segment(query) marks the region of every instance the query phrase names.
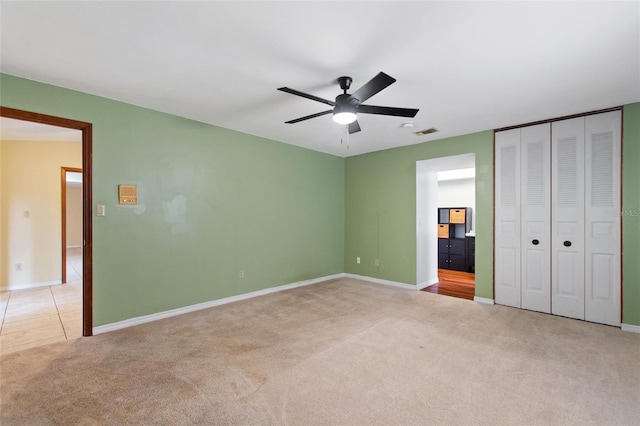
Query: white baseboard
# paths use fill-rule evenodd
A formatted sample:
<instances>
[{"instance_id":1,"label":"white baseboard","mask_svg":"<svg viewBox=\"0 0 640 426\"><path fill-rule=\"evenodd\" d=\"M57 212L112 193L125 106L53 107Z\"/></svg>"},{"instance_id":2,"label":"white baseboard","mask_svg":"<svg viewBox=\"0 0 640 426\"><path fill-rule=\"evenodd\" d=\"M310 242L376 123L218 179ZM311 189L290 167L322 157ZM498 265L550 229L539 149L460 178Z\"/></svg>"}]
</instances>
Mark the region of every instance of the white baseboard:
<instances>
[{"instance_id":1,"label":"white baseboard","mask_svg":"<svg viewBox=\"0 0 640 426\"><path fill-rule=\"evenodd\" d=\"M411 285L409 284L392 281L381 279L365 276L356 275L356 274L345 273L344 275L345 277L367 281L379 284L387 285L391 286L398 287L410 290L417 290L416 285Z\"/></svg>"},{"instance_id":2,"label":"white baseboard","mask_svg":"<svg viewBox=\"0 0 640 426\"><path fill-rule=\"evenodd\" d=\"M33 283L31 283L7 285L0 287L0 291L8 291L21 290L30 289L48 286L55 285L59 285L62 283L61 280L50 281Z\"/></svg>"},{"instance_id":3,"label":"white baseboard","mask_svg":"<svg viewBox=\"0 0 640 426\"><path fill-rule=\"evenodd\" d=\"M421 290L425 288L429 287L438 283L439 281L438 277L436 277L419 284L416 286L418 290Z\"/></svg>"},{"instance_id":4,"label":"white baseboard","mask_svg":"<svg viewBox=\"0 0 640 426\"><path fill-rule=\"evenodd\" d=\"M78 248L82 248L82 245L70 245L66 246L67 249Z\"/></svg>"},{"instance_id":5,"label":"white baseboard","mask_svg":"<svg viewBox=\"0 0 640 426\"><path fill-rule=\"evenodd\" d=\"M183 314L213 307L234 302L282 291L344 277L343 273L307 280L297 282L247 293L188 306L152 314L133 318L109 324L93 327L93 335L100 334L150 322Z\"/></svg>"},{"instance_id":6,"label":"white baseboard","mask_svg":"<svg viewBox=\"0 0 640 426\"><path fill-rule=\"evenodd\" d=\"M494 299L482 298L483 297L474 296L474 302L485 304L493 305L495 304Z\"/></svg>"},{"instance_id":7,"label":"white baseboard","mask_svg":"<svg viewBox=\"0 0 640 426\"><path fill-rule=\"evenodd\" d=\"M624 331L638 333L640 333L640 326L636 325L626 324L622 323L624 324L621 324L621 330Z\"/></svg>"}]
</instances>

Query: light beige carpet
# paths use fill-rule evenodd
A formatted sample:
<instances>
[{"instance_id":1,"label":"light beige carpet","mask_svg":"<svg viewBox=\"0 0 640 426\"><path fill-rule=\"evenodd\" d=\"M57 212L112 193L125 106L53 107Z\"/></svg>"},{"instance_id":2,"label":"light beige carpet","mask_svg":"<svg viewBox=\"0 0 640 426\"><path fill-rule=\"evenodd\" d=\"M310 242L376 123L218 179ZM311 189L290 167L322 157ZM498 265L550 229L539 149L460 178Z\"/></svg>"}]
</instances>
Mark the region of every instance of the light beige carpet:
<instances>
[{"instance_id":1,"label":"light beige carpet","mask_svg":"<svg viewBox=\"0 0 640 426\"><path fill-rule=\"evenodd\" d=\"M277 424L308 425L323 424L366 425L537 424L585 424L636 425L640 423L640 335L610 327L499 306L480 305L474 302L347 279L341 279L222 306L75 341L59 343L1 356L1 425L121 425L156 424L160 425Z\"/></svg>"}]
</instances>

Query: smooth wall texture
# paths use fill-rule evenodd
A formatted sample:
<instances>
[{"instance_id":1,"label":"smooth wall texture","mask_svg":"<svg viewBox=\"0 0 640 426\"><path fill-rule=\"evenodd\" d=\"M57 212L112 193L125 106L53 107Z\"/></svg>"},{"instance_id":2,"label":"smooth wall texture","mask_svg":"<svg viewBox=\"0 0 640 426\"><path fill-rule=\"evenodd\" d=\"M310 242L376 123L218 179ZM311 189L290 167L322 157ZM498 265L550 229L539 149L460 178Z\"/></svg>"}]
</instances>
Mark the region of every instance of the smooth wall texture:
<instances>
[{"instance_id":1,"label":"smooth wall texture","mask_svg":"<svg viewBox=\"0 0 640 426\"><path fill-rule=\"evenodd\" d=\"M267 288L344 272L344 159L106 99L6 75L0 75L0 95L4 106L93 123L93 202L106 205L106 217L94 217L93 263L94 326ZM139 206L122 206L117 203L117 184L138 185ZM244 279L239 278L239 270L244 271Z\"/></svg>"},{"instance_id":2,"label":"smooth wall texture","mask_svg":"<svg viewBox=\"0 0 640 426\"><path fill-rule=\"evenodd\" d=\"M107 206L107 217L94 219L94 325L98 325L305 279L346 272L416 285L416 161L468 153L476 153L476 296L493 299L493 133L487 131L343 159L137 107L10 76L0 75L0 97L6 106L94 123L94 203ZM640 126L640 103L624 106L623 155L623 323L640 326L640 248L639 200ZM133 207L116 205L117 184L138 184L141 205ZM245 279L238 279L238 270L245 270ZM356 255L361 257L362 264L355 264Z\"/></svg>"},{"instance_id":3,"label":"smooth wall texture","mask_svg":"<svg viewBox=\"0 0 640 426\"><path fill-rule=\"evenodd\" d=\"M347 158L345 175L346 199L345 272L414 285L416 281L416 161L475 152L476 158L476 268L476 297L493 298L493 260L492 256L493 222L493 132L486 131L478 133L405 147L393 149ZM361 259L361 264L355 263L358 255ZM379 267L375 266L375 259L379 259Z\"/></svg>"},{"instance_id":4,"label":"smooth wall texture","mask_svg":"<svg viewBox=\"0 0 640 426\"><path fill-rule=\"evenodd\" d=\"M2 217L0 228L2 252L3 256L1 260L2 267L1 286L5 288L51 282L61 282L61 167L80 167L82 160L81 142L2 141L2 182L0 202ZM15 264L21 264L21 271L16 270Z\"/></svg>"},{"instance_id":5,"label":"smooth wall texture","mask_svg":"<svg viewBox=\"0 0 640 426\"><path fill-rule=\"evenodd\" d=\"M83 219L82 215L83 209L83 202L82 185L73 185L67 184L66 191L66 243L67 247L82 247L83 235Z\"/></svg>"},{"instance_id":6,"label":"smooth wall texture","mask_svg":"<svg viewBox=\"0 0 640 426\"><path fill-rule=\"evenodd\" d=\"M622 189L623 196L622 203L622 228L623 236L622 241L623 247L622 260L623 264L622 273L623 288L622 289L623 299L622 303L623 323L640 326L640 178L640 103L623 106L623 135L622 158L622 172L623 176Z\"/></svg>"}]
</instances>

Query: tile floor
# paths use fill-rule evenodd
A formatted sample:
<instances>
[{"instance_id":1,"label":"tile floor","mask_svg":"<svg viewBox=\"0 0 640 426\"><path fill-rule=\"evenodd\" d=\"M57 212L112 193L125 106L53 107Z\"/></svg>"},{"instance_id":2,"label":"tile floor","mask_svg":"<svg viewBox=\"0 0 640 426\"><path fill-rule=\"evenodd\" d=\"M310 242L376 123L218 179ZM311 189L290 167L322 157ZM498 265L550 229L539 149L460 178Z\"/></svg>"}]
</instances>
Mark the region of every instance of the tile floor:
<instances>
[{"instance_id":1,"label":"tile floor","mask_svg":"<svg viewBox=\"0 0 640 426\"><path fill-rule=\"evenodd\" d=\"M72 248L67 250L67 284L50 286L31 289L0 292L0 354L5 354L29 348L59 341L74 339L82 336L82 253L81 248Z\"/></svg>"}]
</instances>

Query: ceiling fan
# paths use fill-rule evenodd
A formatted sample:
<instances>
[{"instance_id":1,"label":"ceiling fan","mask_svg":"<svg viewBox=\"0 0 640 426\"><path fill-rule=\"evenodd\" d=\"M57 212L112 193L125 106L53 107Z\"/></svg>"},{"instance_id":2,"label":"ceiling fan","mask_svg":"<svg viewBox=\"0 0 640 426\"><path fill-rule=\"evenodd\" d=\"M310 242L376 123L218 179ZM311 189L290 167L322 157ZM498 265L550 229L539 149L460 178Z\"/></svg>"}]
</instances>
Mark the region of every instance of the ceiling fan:
<instances>
[{"instance_id":1,"label":"ceiling fan","mask_svg":"<svg viewBox=\"0 0 640 426\"><path fill-rule=\"evenodd\" d=\"M373 78L363 86L351 94L346 93L352 82L352 78L347 76L339 77L338 82L344 94L338 95L334 101L329 100L286 87L277 88L277 90L306 98L333 106L333 109L302 117L284 123L291 124L317 117L329 114L333 114L333 120L338 123L348 125L348 134L359 132L361 129L357 120L357 113L386 115L404 117L414 117L419 110L415 109L368 105L362 103L395 82L397 80L381 71Z\"/></svg>"}]
</instances>

